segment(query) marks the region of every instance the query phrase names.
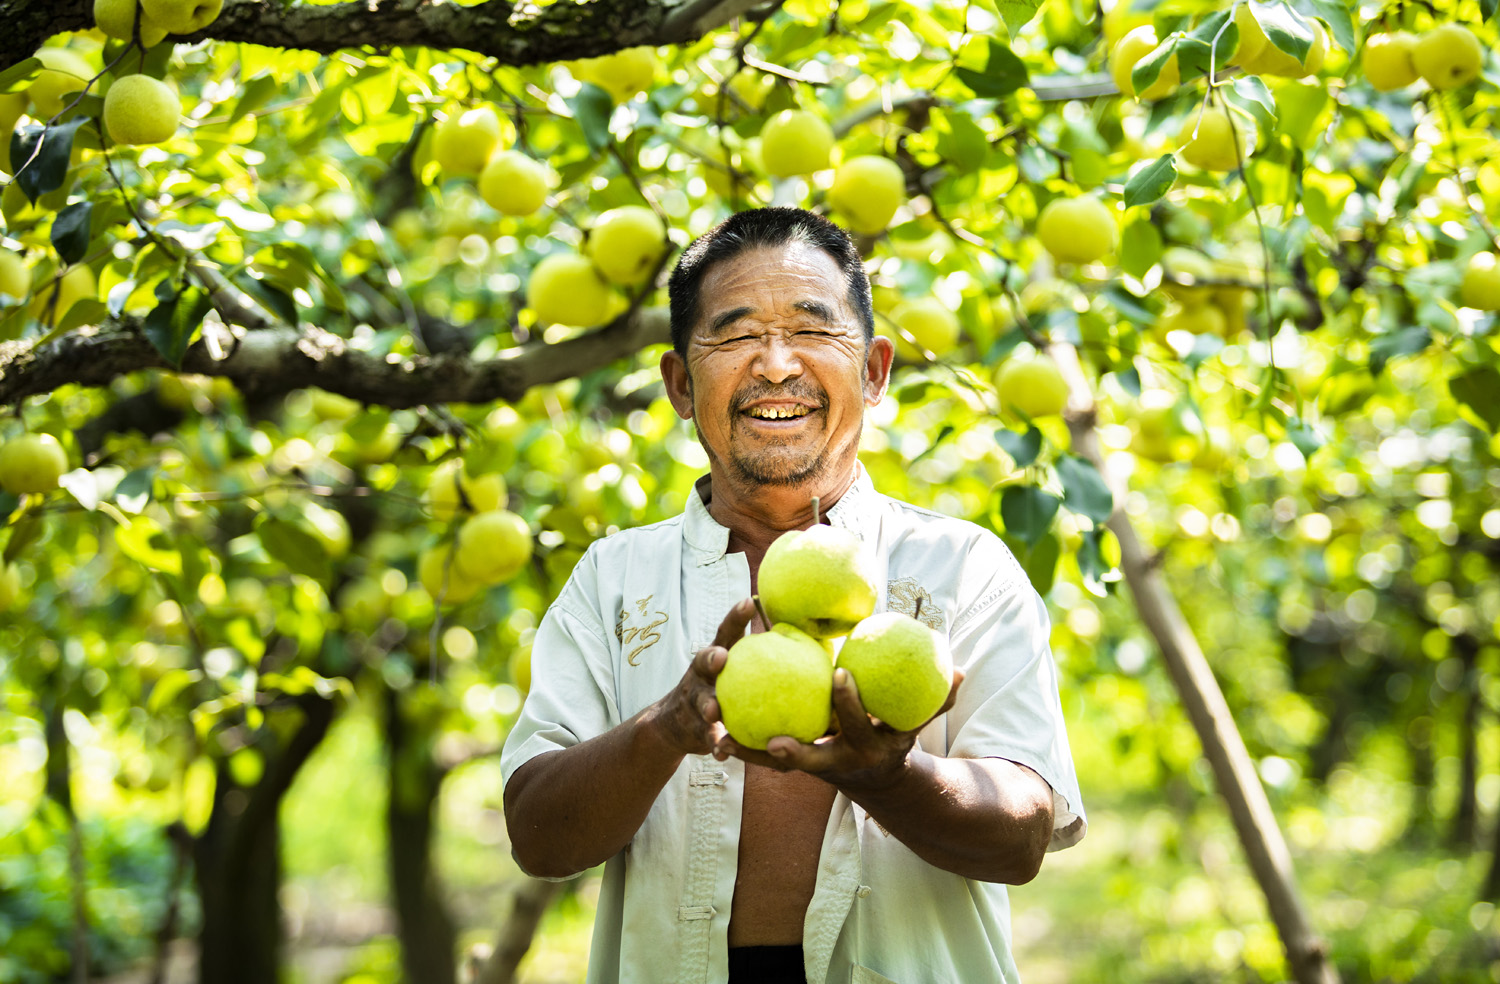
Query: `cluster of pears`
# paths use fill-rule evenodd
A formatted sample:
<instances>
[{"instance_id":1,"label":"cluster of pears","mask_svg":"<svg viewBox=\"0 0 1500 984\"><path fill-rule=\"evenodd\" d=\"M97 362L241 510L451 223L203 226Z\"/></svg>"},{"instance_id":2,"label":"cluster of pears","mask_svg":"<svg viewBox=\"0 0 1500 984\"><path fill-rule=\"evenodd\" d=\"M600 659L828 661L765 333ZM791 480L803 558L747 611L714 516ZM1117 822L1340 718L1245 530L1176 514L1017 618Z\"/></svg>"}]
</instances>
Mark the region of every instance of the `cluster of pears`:
<instances>
[{"instance_id":1,"label":"cluster of pears","mask_svg":"<svg viewBox=\"0 0 1500 984\"><path fill-rule=\"evenodd\" d=\"M471 477L460 459L454 459L436 468L424 498L432 517L446 524L465 516L454 537L424 551L418 559L417 572L420 583L436 601L458 605L476 595L482 588L505 582L520 572L532 558L533 544L530 528L522 517L504 508L507 492L503 475L493 472Z\"/></svg>"},{"instance_id":2,"label":"cluster of pears","mask_svg":"<svg viewBox=\"0 0 1500 984\"><path fill-rule=\"evenodd\" d=\"M873 614L878 595L857 536L816 521L809 530L784 532L766 551L758 572L758 599L771 631L748 635L733 645L715 686L722 719L730 736L745 747L765 750L770 739L783 734L809 743L838 725L832 705L833 670L843 667L853 678L867 713L898 730L914 730L941 709L952 684L952 663L945 637L914 618L898 612ZM835 653L832 640L848 636Z\"/></svg>"},{"instance_id":3,"label":"cluster of pears","mask_svg":"<svg viewBox=\"0 0 1500 984\"><path fill-rule=\"evenodd\" d=\"M906 200L906 181L904 173L895 161L880 155L864 155L848 158L837 166L827 199L852 231L866 235L877 235L887 227L898 209ZM835 136L830 124L816 112L804 109L787 109L770 117L762 127L759 137L759 156L762 167L773 179L813 174L831 167Z\"/></svg>"},{"instance_id":4,"label":"cluster of pears","mask_svg":"<svg viewBox=\"0 0 1500 984\"><path fill-rule=\"evenodd\" d=\"M0 489L15 495L47 493L58 488L60 476L69 469L67 455L61 444L51 434L27 433L8 440L0 448ZM20 569L13 563L0 562L0 613L8 610L21 596L22 586Z\"/></svg>"},{"instance_id":5,"label":"cluster of pears","mask_svg":"<svg viewBox=\"0 0 1500 984\"><path fill-rule=\"evenodd\" d=\"M1405 87L1422 78L1434 89L1443 90L1461 87L1477 78L1482 68L1483 52L1478 39L1462 24L1448 23L1417 35L1402 30L1374 35L1367 39L1361 58L1361 66L1367 79L1376 90L1391 91Z\"/></svg>"},{"instance_id":6,"label":"cluster of pears","mask_svg":"<svg viewBox=\"0 0 1500 984\"><path fill-rule=\"evenodd\" d=\"M180 119L180 101L175 91L164 81L146 75L136 74L116 78L105 94L103 117L105 129L115 143L125 145L161 144L176 132ZM219 16L224 0L94 0L95 25L106 35L124 41L136 40L138 27L140 44L147 49L160 43L169 35L189 35L204 29Z\"/></svg>"}]
</instances>

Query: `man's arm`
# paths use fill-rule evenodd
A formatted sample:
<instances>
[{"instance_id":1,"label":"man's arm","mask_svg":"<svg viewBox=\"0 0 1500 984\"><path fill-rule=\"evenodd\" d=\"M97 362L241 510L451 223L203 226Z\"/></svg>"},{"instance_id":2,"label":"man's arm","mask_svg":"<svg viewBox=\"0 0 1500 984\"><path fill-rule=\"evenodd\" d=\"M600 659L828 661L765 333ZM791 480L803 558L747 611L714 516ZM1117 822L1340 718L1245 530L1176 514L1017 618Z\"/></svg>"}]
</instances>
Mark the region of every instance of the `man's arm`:
<instances>
[{"instance_id":1,"label":"man's arm","mask_svg":"<svg viewBox=\"0 0 1500 984\"><path fill-rule=\"evenodd\" d=\"M659 794L686 754L708 754L722 733L713 683L724 664L728 647L742 635L754 611L749 600L733 608L720 627L715 644L697 653L679 684L663 698L611 730L565 749L540 754L515 770L504 791L505 816L514 854L523 870L540 877L568 877L603 862L623 849L633 838Z\"/></svg>"},{"instance_id":2,"label":"man's arm","mask_svg":"<svg viewBox=\"0 0 1500 984\"><path fill-rule=\"evenodd\" d=\"M864 809L891 834L930 864L975 880L1021 884L1036 876L1050 841L1053 823L1052 789L1047 782L1029 768L998 758L946 758L928 753L914 745L920 728L903 733L871 721L859 700L855 683L845 670L835 672L834 701L840 724L839 735L806 745L786 736L772 739L765 754L740 746L727 736L720 740L714 753L722 758L730 755L778 769L800 769L827 780ZM963 676L955 673L954 695ZM952 696L939 714L948 711Z\"/></svg>"}]
</instances>

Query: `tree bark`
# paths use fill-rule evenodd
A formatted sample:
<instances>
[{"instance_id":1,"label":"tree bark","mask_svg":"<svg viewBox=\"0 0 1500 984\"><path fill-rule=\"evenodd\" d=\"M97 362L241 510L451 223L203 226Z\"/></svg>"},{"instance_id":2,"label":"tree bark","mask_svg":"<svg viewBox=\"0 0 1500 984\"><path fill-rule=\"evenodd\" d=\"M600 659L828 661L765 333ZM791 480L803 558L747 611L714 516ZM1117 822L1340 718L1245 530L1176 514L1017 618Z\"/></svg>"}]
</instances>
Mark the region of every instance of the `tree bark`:
<instances>
[{"instance_id":1,"label":"tree bark","mask_svg":"<svg viewBox=\"0 0 1500 984\"><path fill-rule=\"evenodd\" d=\"M513 984L520 962L531 947L536 932L552 900L562 893L568 883L528 879L513 892L511 914L497 935L492 955L482 965L475 977L475 984Z\"/></svg>"},{"instance_id":2,"label":"tree bark","mask_svg":"<svg viewBox=\"0 0 1500 984\"><path fill-rule=\"evenodd\" d=\"M433 863L433 816L444 775L432 755L432 734L406 718L402 693L387 688L385 701L388 780L388 861L404 977L407 984L452 984L456 979L457 931L444 899Z\"/></svg>"},{"instance_id":3,"label":"tree bark","mask_svg":"<svg viewBox=\"0 0 1500 984\"><path fill-rule=\"evenodd\" d=\"M279 806L294 777L326 735L334 710L332 701L311 696L298 700L305 719L283 749L269 749L262 781L249 790L235 786L224 763L219 768L210 820L194 843L195 878L202 912L199 977L202 984L273 984L281 978L283 931L278 895L281 880Z\"/></svg>"},{"instance_id":4,"label":"tree bark","mask_svg":"<svg viewBox=\"0 0 1500 984\"><path fill-rule=\"evenodd\" d=\"M1451 847L1461 850L1474 848L1478 837L1478 814L1477 791L1479 767L1478 744L1478 722L1481 702L1480 679L1478 664L1479 642L1473 635L1462 633L1453 640L1465 667L1460 697L1464 701L1459 731L1461 772L1457 803L1449 830L1448 839Z\"/></svg>"},{"instance_id":5,"label":"tree bark","mask_svg":"<svg viewBox=\"0 0 1500 984\"><path fill-rule=\"evenodd\" d=\"M1070 393L1067 420L1074 450L1096 466L1114 491L1115 509L1107 525L1119 541L1122 568L1140 617L1154 637L1211 766L1253 874L1266 897L1270 914L1279 932L1294 979L1303 984L1334 984L1340 979L1329 957L1327 943L1313 932L1296 885L1291 857L1252 761L1209 664L1152 557L1146 551L1123 507L1126 490L1107 470L1094 426L1094 399L1075 347L1057 343L1048 348L1068 382Z\"/></svg>"}]
</instances>

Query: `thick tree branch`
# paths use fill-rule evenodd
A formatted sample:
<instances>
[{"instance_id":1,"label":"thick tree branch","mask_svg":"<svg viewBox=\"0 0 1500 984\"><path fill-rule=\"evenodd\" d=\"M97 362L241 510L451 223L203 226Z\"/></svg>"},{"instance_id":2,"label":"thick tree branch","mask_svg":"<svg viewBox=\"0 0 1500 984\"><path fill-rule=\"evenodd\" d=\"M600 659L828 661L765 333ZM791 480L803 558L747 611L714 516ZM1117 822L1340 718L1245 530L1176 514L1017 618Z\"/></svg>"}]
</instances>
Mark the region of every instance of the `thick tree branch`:
<instances>
[{"instance_id":1,"label":"thick tree branch","mask_svg":"<svg viewBox=\"0 0 1500 984\"><path fill-rule=\"evenodd\" d=\"M210 39L326 53L353 47L384 48L410 46L465 50L494 58L503 65L525 65L606 54L629 46L689 43L764 2L752 0L563 0L542 6L511 0L493 0L470 6L427 0L366 0L317 6L299 3L284 7L278 0L227 0L220 16L204 31L178 40L195 41ZM92 27L92 0L0 0L0 22L8 27L0 43L0 70L31 55L43 40L59 32Z\"/></svg>"},{"instance_id":2,"label":"thick tree branch","mask_svg":"<svg viewBox=\"0 0 1500 984\"><path fill-rule=\"evenodd\" d=\"M231 378L246 395L262 398L312 385L368 403L398 408L455 402L478 403L519 400L531 387L572 378L634 353L644 346L669 341L666 309L652 308L637 311L598 329L561 342L520 346L490 360L476 361L462 355L411 356L396 362L350 347L346 339L315 327L238 332L237 343L225 358L216 360L201 340L189 347L180 370L184 372ZM129 318L74 332L36 352L27 342L0 343L0 406L14 405L28 397L48 393L64 385L104 386L121 375L145 369L171 369L142 331L139 319Z\"/></svg>"}]
</instances>

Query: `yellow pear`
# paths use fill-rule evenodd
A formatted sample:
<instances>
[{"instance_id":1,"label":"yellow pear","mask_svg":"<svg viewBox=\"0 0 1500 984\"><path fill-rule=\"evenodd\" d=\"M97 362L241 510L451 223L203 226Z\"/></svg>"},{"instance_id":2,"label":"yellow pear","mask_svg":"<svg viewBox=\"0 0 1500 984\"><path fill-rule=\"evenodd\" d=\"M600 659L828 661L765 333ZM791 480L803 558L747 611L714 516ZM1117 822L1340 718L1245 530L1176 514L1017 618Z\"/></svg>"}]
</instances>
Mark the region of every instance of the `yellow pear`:
<instances>
[{"instance_id":1,"label":"yellow pear","mask_svg":"<svg viewBox=\"0 0 1500 984\"><path fill-rule=\"evenodd\" d=\"M760 156L767 173L775 177L785 177L809 173L827 168L835 138L832 129L825 120L810 111L788 109L779 113L766 122L760 134Z\"/></svg>"},{"instance_id":2,"label":"yellow pear","mask_svg":"<svg viewBox=\"0 0 1500 984\"><path fill-rule=\"evenodd\" d=\"M9 250L0 250L0 294L6 295L18 301L26 298L30 290L30 271L21 255Z\"/></svg>"},{"instance_id":3,"label":"yellow pear","mask_svg":"<svg viewBox=\"0 0 1500 984\"><path fill-rule=\"evenodd\" d=\"M94 15L96 27L105 34L116 39L129 41L134 39L137 16L139 10L141 42L146 47L153 47L164 39L169 32L140 10L137 0L94 0Z\"/></svg>"},{"instance_id":4,"label":"yellow pear","mask_svg":"<svg viewBox=\"0 0 1500 984\"><path fill-rule=\"evenodd\" d=\"M478 189L484 200L502 214L516 216L530 215L541 208L556 180L550 168L544 163L515 150L506 150L493 155L485 165L479 176Z\"/></svg>"},{"instance_id":5,"label":"yellow pear","mask_svg":"<svg viewBox=\"0 0 1500 984\"><path fill-rule=\"evenodd\" d=\"M1361 65L1367 79L1374 88L1380 91L1390 91L1410 85L1420 77L1413 61L1413 53L1417 38L1409 32L1397 31L1374 35L1367 39L1361 58Z\"/></svg>"},{"instance_id":6,"label":"yellow pear","mask_svg":"<svg viewBox=\"0 0 1500 984\"><path fill-rule=\"evenodd\" d=\"M906 614L888 611L870 616L857 624L837 654L836 667L845 669L854 679L864 711L898 731L914 730L932 717L945 703L952 684L952 661L946 637Z\"/></svg>"},{"instance_id":7,"label":"yellow pear","mask_svg":"<svg viewBox=\"0 0 1500 984\"><path fill-rule=\"evenodd\" d=\"M1183 159L1201 169L1215 171L1233 171L1250 155L1247 147L1253 149L1255 141L1255 127L1252 121L1242 116L1231 116L1227 109L1213 107L1200 114L1194 113L1189 116L1179 135L1180 148Z\"/></svg>"},{"instance_id":8,"label":"yellow pear","mask_svg":"<svg viewBox=\"0 0 1500 984\"><path fill-rule=\"evenodd\" d=\"M665 227L655 212L644 206L626 205L605 213L591 231L585 244L585 253L604 277L612 283L632 286L643 282L650 274L669 245Z\"/></svg>"},{"instance_id":9,"label":"yellow pear","mask_svg":"<svg viewBox=\"0 0 1500 984\"><path fill-rule=\"evenodd\" d=\"M1416 42L1412 50L1412 60L1416 70L1433 88L1443 90L1460 87L1474 80L1480 73L1483 61L1483 52L1479 41L1471 31L1462 25L1449 23L1424 33Z\"/></svg>"},{"instance_id":10,"label":"yellow pear","mask_svg":"<svg viewBox=\"0 0 1500 984\"><path fill-rule=\"evenodd\" d=\"M876 589L867 565L861 541L851 532L820 523L805 531L783 532L767 549L757 573L757 589L765 611L773 622L788 622L814 638L824 639L846 634L854 625L874 612Z\"/></svg>"},{"instance_id":11,"label":"yellow pear","mask_svg":"<svg viewBox=\"0 0 1500 984\"><path fill-rule=\"evenodd\" d=\"M224 0L140 0L143 12L155 23L173 34L186 35L202 30L215 20L221 11Z\"/></svg>"},{"instance_id":12,"label":"yellow pear","mask_svg":"<svg viewBox=\"0 0 1500 984\"><path fill-rule=\"evenodd\" d=\"M837 169L827 197L831 205L847 218L849 227L860 234L875 235L884 230L899 207L906 199L906 183L904 173L895 161L880 155L865 155L846 160Z\"/></svg>"},{"instance_id":13,"label":"yellow pear","mask_svg":"<svg viewBox=\"0 0 1500 984\"><path fill-rule=\"evenodd\" d=\"M1037 237L1058 262L1087 263L1101 259L1114 251L1118 240L1118 230L1113 211L1099 199L1089 196L1075 198L1059 198L1047 203L1037 220Z\"/></svg>"},{"instance_id":14,"label":"yellow pear","mask_svg":"<svg viewBox=\"0 0 1500 984\"><path fill-rule=\"evenodd\" d=\"M575 254L563 253L546 256L533 267L527 289L527 300L541 324L557 324L586 327L600 324L607 320L611 298L610 287L588 258Z\"/></svg>"},{"instance_id":15,"label":"yellow pear","mask_svg":"<svg viewBox=\"0 0 1500 984\"><path fill-rule=\"evenodd\" d=\"M1060 414L1066 406L1069 390L1061 372L1054 361L1046 355L1037 355L1031 358L1012 358L1003 363L996 376L996 385L1002 405L1006 408L1018 410L1027 417L1033 419Z\"/></svg>"},{"instance_id":16,"label":"yellow pear","mask_svg":"<svg viewBox=\"0 0 1500 984\"><path fill-rule=\"evenodd\" d=\"M118 144L131 145L156 144L164 142L175 134L180 120L180 103L177 95L166 83L146 75L136 74L117 79L111 86L104 100L103 119L110 138Z\"/></svg>"},{"instance_id":17,"label":"yellow pear","mask_svg":"<svg viewBox=\"0 0 1500 984\"><path fill-rule=\"evenodd\" d=\"M37 49L34 55L42 62L44 67L26 90L37 118L45 123L58 114L74 98L73 94L82 90L97 73L82 55L70 49L53 47Z\"/></svg>"},{"instance_id":18,"label":"yellow pear","mask_svg":"<svg viewBox=\"0 0 1500 984\"><path fill-rule=\"evenodd\" d=\"M501 141L501 122L494 106L484 105L461 113L451 114L438 124L432 137L432 156L446 173L457 175L480 175Z\"/></svg>"},{"instance_id":19,"label":"yellow pear","mask_svg":"<svg viewBox=\"0 0 1500 984\"><path fill-rule=\"evenodd\" d=\"M60 476L69 469L66 452L56 438L49 434L27 433L11 439L0 445L0 488L13 494L44 493L58 488Z\"/></svg>"},{"instance_id":20,"label":"yellow pear","mask_svg":"<svg viewBox=\"0 0 1500 984\"><path fill-rule=\"evenodd\" d=\"M790 624L779 623L769 631L748 635L733 644L715 686L722 721L730 736L742 746L764 750L771 738L787 735L805 743L824 735L830 724L833 668L826 649L817 641Z\"/></svg>"},{"instance_id":21,"label":"yellow pear","mask_svg":"<svg viewBox=\"0 0 1500 984\"><path fill-rule=\"evenodd\" d=\"M1139 61L1158 47L1160 43L1153 27L1146 25L1132 30L1124 36L1111 52L1109 64L1111 74L1122 94L1145 100L1159 100L1175 91L1180 82L1180 70L1175 52L1162 64L1158 77L1149 87L1137 95L1135 91L1131 72Z\"/></svg>"}]
</instances>

